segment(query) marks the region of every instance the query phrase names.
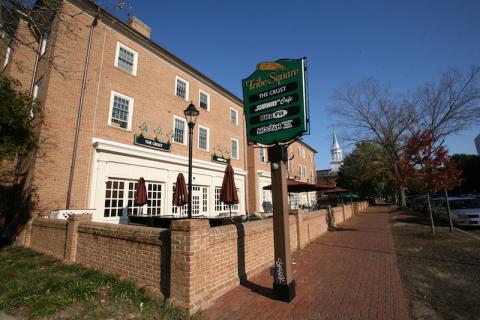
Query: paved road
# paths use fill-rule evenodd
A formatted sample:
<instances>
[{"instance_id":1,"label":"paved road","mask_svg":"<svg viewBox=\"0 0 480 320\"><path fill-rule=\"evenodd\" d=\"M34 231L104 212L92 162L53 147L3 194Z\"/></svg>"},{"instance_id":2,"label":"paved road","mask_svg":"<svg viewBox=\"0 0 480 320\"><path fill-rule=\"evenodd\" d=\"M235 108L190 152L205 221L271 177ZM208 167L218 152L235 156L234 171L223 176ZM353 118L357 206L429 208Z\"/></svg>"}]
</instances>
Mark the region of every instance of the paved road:
<instances>
[{"instance_id":1,"label":"paved road","mask_svg":"<svg viewBox=\"0 0 480 320\"><path fill-rule=\"evenodd\" d=\"M218 300L216 304L205 312L208 319L386 319L408 319L407 303L397 267L391 230L389 223L391 215L389 206L375 206L354 217L342 226L341 231L329 232L293 256L297 296L290 304L273 300L271 291L272 283L268 270L251 279L247 283L232 290Z\"/></svg>"}]
</instances>

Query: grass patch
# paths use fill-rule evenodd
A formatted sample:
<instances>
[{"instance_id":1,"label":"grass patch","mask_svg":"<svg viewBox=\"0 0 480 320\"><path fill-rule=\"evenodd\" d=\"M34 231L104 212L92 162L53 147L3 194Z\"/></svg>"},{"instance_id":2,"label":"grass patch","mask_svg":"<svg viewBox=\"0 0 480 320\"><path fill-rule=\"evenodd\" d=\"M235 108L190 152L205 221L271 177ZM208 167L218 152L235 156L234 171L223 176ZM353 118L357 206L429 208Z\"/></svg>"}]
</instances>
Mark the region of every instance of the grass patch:
<instances>
[{"instance_id":1,"label":"grass patch","mask_svg":"<svg viewBox=\"0 0 480 320\"><path fill-rule=\"evenodd\" d=\"M46 317L50 319L70 318L77 319L201 319L200 315L190 317L181 310L152 300L147 297L144 289L138 287L132 282L119 280L115 276L103 273L74 264L67 265L58 260L39 254L27 249L16 247L8 247L0 251L0 310L13 315L19 315L29 318L41 318Z\"/></svg>"}]
</instances>

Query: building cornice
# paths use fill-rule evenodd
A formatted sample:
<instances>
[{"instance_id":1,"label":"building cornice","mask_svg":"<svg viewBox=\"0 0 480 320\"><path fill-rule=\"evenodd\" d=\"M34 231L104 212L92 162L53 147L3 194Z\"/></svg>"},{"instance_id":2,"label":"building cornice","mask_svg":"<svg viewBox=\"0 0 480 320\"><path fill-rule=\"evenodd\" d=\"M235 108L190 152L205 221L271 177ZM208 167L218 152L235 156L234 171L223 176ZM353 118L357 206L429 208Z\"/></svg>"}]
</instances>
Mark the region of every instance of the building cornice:
<instances>
[{"instance_id":1,"label":"building cornice","mask_svg":"<svg viewBox=\"0 0 480 320\"><path fill-rule=\"evenodd\" d=\"M188 157L177 155L167 152L153 150L136 146L129 145L99 138L92 138L92 146L98 151L102 151L116 154L125 155L151 160L164 162L174 164L188 166ZM196 168L221 172L225 172L225 165L215 163L197 159L193 159L192 162L193 167ZM246 176L247 172L240 168L234 167L235 174Z\"/></svg>"}]
</instances>

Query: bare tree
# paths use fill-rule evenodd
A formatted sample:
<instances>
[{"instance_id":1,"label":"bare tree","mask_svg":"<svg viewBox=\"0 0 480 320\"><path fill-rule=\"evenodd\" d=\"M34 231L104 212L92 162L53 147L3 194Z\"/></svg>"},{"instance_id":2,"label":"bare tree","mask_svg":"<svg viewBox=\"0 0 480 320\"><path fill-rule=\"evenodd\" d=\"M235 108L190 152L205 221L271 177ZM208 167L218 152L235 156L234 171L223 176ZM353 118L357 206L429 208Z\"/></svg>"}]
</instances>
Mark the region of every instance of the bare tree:
<instances>
[{"instance_id":1,"label":"bare tree","mask_svg":"<svg viewBox=\"0 0 480 320\"><path fill-rule=\"evenodd\" d=\"M348 84L334 92L333 97L335 104L330 110L338 117L341 124L352 130L352 135L354 141L367 140L374 141L384 148L391 164L391 169L395 176L399 174L397 163L404 151L404 143L414 130L419 131L428 130L438 138L438 147L442 146L446 137L463 130L480 119L480 90L479 85L480 67L474 66L465 74L452 69L444 74L439 82L432 82L418 88L414 94L409 96L393 94L388 87L380 85L376 80L368 79L352 84ZM400 186L399 191L401 207L406 205L404 187Z\"/></svg>"},{"instance_id":2,"label":"bare tree","mask_svg":"<svg viewBox=\"0 0 480 320\"><path fill-rule=\"evenodd\" d=\"M446 72L438 83L434 82L426 84L418 89L412 100L416 101L419 118L418 125L420 130L430 130L438 139L442 144L445 137L466 129L474 123L477 123L480 118L480 89L479 84L480 70L480 66L472 66L469 71L465 74L453 69Z\"/></svg>"},{"instance_id":3,"label":"bare tree","mask_svg":"<svg viewBox=\"0 0 480 320\"><path fill-rule=\"evenodd\" d=\"M395 173L399 173L396 163L400 157L402 150L402 137L407 133L409 128L417 121L417 114L412 103L398 95L392 94L389 88L381 85L373 79L367 79L355 84L350 83L345 85L342 89L337 89L332 96L336 105L330 109L339 117L341 125L351 129L351 139L358 141L364 140L377 142L385 151L391 165L390 169ZM404 188L399 187L400 206L406 206Z\"/></svg>"}]
</instances>

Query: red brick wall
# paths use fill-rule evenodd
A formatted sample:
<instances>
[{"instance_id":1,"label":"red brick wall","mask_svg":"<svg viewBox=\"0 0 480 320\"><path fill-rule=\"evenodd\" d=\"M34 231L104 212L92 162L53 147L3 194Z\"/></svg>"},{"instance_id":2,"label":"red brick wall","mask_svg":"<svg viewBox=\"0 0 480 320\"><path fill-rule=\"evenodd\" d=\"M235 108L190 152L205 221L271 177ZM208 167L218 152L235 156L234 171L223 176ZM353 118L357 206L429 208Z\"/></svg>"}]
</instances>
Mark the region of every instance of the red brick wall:
<instances>
[{"instance_id":1,"label":"red brick wall","mask_svg":"<svg viewBox=\"0 0 480 320\"><path fill-rule=\"evenodd\" d=\"M30 247L34 250L54 257L60 259L64 258L65 247L67 232L67 221L65 220L38 218L33 220L30 242Z\"/></svg>"},{"instance_id":2,"label":"red brick wall","mask_svg":"<svg viewBox=\"0 0 480 320\"><path fill-rule=\"evenodd\" d=\"M324 209L320 210L314 211L304 215L304 222L306 226L308 237L308 241L310 242L316 239L328 231L328 227L327 216L328 212Z\"/></svg>"},{"instance_id":3,"label":"red brick wall","mask_svg":"<svg viewBox=\"0 0 480 320\"><path fill-rule=\"evenodd\" d=\"M115 274L123 278L129 278L135 280L138 284L149 286L155 289L160 290L162 268L169 270L169 266L162 265L162 259L165 260L169 254L165 251L169 244L167 236L167 244L159 238L169 231L164 229L122 225L114 225L105 223L87 222L81 222L78 227L78 233L76 262L103 271Z\"/></svg>"}]
</instances>

